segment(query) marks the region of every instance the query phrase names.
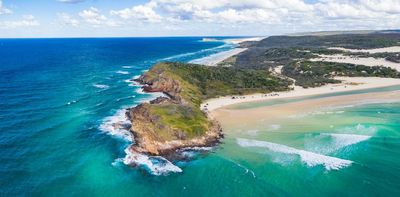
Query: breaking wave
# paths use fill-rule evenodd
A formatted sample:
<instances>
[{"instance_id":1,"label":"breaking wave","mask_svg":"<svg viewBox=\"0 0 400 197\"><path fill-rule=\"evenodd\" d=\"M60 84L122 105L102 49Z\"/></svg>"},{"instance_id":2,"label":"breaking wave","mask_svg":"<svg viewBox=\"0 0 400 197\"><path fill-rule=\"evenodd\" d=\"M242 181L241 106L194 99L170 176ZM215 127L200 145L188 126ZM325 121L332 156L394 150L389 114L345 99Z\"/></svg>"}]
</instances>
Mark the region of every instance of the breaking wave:
<instances>
[{"instance_id":1,"label":"breaking wave","mask_svg":"<svg viewBox=\"0 0 400 197\"><path fill-rule=\"evenodd\" d=\"M239 146L246 147L259 147L266 148L271 151L279 153L295 155L298 155L303 163L310 167L313 167L319 165L323 165L326 170L338 170L342 168L350 166L353 162L352 161L324 155L319 154L303 150L298 149L283 145L264 141L253 140L240 138L237 138L237 142Z\"/></svg>"},{"instance_id":2,"label":"breaking wave","mask_svg":"<svg viewBox=\"0 0 400 197\"><path fill-rule=\"evenodd\" d=\"M113 136L115 136L124 140L131 142L133 141L132 139L133 137L130 132L129 130L131 126L131 123L127 118L125 114L126 113L126 109L120 109L112 116L111 116L104 118L100 126L99 125L99 129Z\"/></svg>"},{"instance_id":3,"label":"breaking wave","mask_svg":"<svg viewBox=\"0 0 400 197\"><path fill-rule=\"evenodd\" d=\"M127 71L122 71L120 70L115 72L118 74L121 74L126 75L130 73Z\"/></svg>"},{"instance_id":4,"label":"breaking wave","mask_svg":"<svg viewBox=\"0 0 400 197\"><path fill-rule=\"evenodd\" d=\"M94 87L101 89L107 89L110 87L108 85L100 84L93 84Z\"/></svg>"},{"instance_id":5,"label":"breaking wave","mask_svg":"<svg viewBox=\"0 0 400 197\"><path fill-rule=\"evenodd\" d=\"M135 166L146 170L151 174L159 176L160 175L167 175L171 173L178 173L182 172L182 169L175 165L173 163L166 159L162 157L158 156L149 156L136 152L130 150L130 147L129 147L125 149L126 156L123 159L123 163L126 165Z\"/></svg>"}]
</instances>

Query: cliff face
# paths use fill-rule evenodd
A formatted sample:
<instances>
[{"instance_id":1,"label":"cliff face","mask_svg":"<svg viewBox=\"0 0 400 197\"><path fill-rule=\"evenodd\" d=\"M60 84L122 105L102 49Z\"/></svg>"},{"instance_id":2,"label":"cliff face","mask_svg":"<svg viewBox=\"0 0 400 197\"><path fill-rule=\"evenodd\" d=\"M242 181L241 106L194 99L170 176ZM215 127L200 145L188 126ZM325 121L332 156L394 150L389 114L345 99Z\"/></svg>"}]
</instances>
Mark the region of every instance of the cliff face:
<instances>
[{"instance_id":1,"label":"cliff face","mask_svg":"<svg viewBox=\"0 0 400 197\"><path fill-rule=\"evenodd\" d=\"M150 70L134 81L136 81L142 84L145 92L162 92L169 96L169 98L164 97L160 97L148 103L144 103L128 110L127 115L132 123L131 132L133 133L135 143L130 147L134 151L154 155L168 155L174 152L178 149L187 147L206 146L211 146L216 144L222 136L221 128L217 122L209 119L205 113L200 110L199 106L185 100L181 93L184 91L182 84L183 82L173 77L165 70L160 70L157 65Z\"/></svg>"},{"instance_id":2,"label":"cliff face","mask_svg":"<svg viewBox=\"0 0 400 197\"><path fill-rule=\"evenodd\" d=\"M144 85L143 90L147 92L162 92L171 97L171 99L177 101L181 102L182 100L181 96L180 95L182 89L180 83L176 80L167 76L161 72L162 73L157 73L157 75L155 76L148 73L146 73L141 76L137 79L135 81L140 83Z\"/></svg>"}]
</instances>

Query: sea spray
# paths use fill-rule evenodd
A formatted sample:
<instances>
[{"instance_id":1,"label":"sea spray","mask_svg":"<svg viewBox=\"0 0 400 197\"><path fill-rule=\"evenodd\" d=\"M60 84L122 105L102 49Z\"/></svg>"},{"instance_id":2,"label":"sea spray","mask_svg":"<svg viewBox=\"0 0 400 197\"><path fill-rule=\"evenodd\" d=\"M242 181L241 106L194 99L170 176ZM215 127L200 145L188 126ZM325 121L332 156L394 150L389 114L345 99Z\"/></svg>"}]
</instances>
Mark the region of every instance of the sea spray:
<instances>
[{"instance_id":1,"label":"sea spray","mask_svg":"<svg viewBox=\"0 0 400 197\"><path fill-rule=\"evenodd\" d=\"M142 168L146 170L150 173L157 176L162 175L167 175L171 173L177 173L182 172L182 169L181 169L168 160L160 156L150 156L133 151L132 151L130 147L129 147L125 149L125 150L126 155L122 162L126 165L134 166Z\"/></svg>"},{"instance_id":2,"label":"sea spray","mask_svg":"<svg viewBox=\"0 0 400 197\"><path fill-rule=\"evenodd\" d=\"M133 137L129 130L131 126L131 122L127 119L126 114L126 109L120 109L112 116L107 117L103 119L102 123L99 127L99 129L113 136L115 136L124 140L131 142Z\"/></svg>"},{"instance_id":3,"label":"sea spray","mask_svg":"<svg viewBox=\"0 0 400 197\"><path fill-rule=\"evenodd\" d=\"M93 84L94 87L101 89L107 89L110 87L108 85L100 84Z\"/></svg>"},{"instance_id":4,"label":"sea spray","mask_svg":"<svg viewBox=\"0 0 400 197\"><path fill-rule=\"evenodd\" d=\"M303 163L310 167L313 167L319 165L323 165L326 170L338 170L342 168L350 166L352 163L352 161L324 155L319 154L303 150L298 149L283 145L264 141L253 140L241 138L237 138L237 142L239 146L246 147L259 147L266 148L271 151L274 152L293 155L298 155Z\"/></svg>"}]
</instances>

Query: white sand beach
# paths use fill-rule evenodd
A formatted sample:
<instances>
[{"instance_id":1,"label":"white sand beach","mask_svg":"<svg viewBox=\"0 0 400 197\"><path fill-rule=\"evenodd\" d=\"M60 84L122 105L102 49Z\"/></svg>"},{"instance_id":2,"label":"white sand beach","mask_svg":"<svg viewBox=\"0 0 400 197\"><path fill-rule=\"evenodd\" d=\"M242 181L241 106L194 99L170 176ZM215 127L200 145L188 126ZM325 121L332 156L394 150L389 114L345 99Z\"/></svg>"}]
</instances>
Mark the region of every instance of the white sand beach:
<instances>
[{"instance_id":1,"label":"white sand beach","mask_svg":"<svg viewBox=\"0 0 400 197\"><path fill-rule=\"evenodd\" d=\"M329 62L346 63L359 65L372 66L383 66L392 68L397 70L400 71L400 63L391 62L384 59L385 58L361 57L347 56L339 54L335 55L318 55L321 57L317 58L310 59L310 61L320 61Z\"/></svg>"},{"instance_id":2,"label":"white sand beach","mask_svg":"<svg viewBox=\"0 0 400 197\"><path fill-rule=\"evenodd\" d=\"M224 41L229 43L238 44L245 42L256 41L260 41L265 38L267 37L252 37L250 38L245 38L229 39L225 39Z\"/></svg>"},{"instance_id":3,"label":"white sand beach","mask_svg":"<svg viewBox=\"0 0 400 197\"><path fill-rule=\"evenodd\" d=\"M336 77L335 79L344 81L340 84L331 84L321 87L304 89L304 88L297 86L292 91L282 92L276 92L265 94L258 94L239 96L241 95L221 97L219 98L210 99L201 104L201 109L209 112L219 108L235 104L250 102L255 102L275 99L288 98L316 95L349 91L360 90L383 87L398 85L400 85L400 79L387 78L367 77Z\"/></svg>"},{"instance_id":4,"label":"white sand beach","mask_svg":"<svg viewBox=\"0 0 400 197\"><path fill-rule=\"evenodd\" d=\"M348 52L354 52L371 53L395 53L400 52L400 46L395 46L391 47L380 48L370 49L350 49L339 47L331 47L327 49L340 50Z\"/></svg>"},{"instance_id":5,"label":"white sand beach","mask_svg":"<svg viewBox=\"0 0 400 197\"><path fill-rule=\"evenodd\" d=\"M238 54L248 49L246 48L234 48L234 49L218 53L198 59L191 61L190 63L206 65L207 66L216 66L221 62L228 58Z\"/></svg>"},{"instance_id":6,"label":"white sand beach","mask_svg":"<svg viewBox=\"0 0 400 197\"><path fill-rule=\"evenodd\" d=\"M218 53L198 59L196 59L190 62L190 63L207 65L208 66L216 66L221 62L246 50L248 49L246 48L234 48L234 49ZM245 38L225 39L223 40L224 42L232 44L238 44L249 41L259 41L265 38L266 37L252 37L250 38ZM211 39L202 39L208 42L217 41L219 40Z\"/></svg>"}]
</instances>

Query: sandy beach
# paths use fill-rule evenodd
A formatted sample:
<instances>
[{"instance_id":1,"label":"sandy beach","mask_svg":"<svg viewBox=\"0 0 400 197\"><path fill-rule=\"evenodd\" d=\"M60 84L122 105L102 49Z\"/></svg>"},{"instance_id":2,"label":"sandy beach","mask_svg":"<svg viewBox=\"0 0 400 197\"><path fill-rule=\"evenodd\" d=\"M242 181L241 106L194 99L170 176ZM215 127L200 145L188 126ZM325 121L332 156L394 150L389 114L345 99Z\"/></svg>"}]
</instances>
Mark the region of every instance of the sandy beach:
<instances>
[{"instance_id":1,"label":"sandy beach","mask_svg":"<svg viewBox=\"0 0 400 197\"><path fill-rule=\"evenodd\" d=\"M236 48L234 49L218 53L198 59L191 61L190 63L206 65L207 66L216 66L221 62L228 58L238 54L248 49L244 48Z\"/></svg>"},{"instance_id":2,"label":"sandy beach","mask_svg":"<svg viewBox=\"0 0 400 197\"><path fill-rule=\"evenodd\" d=\"M382 58L378 58L368 57L364 58L360 57L347 56L339 54L340 55L318 55L321 57L317 58L309 59L312 61L336 62L339 63L346 63L358 65L373 66L383 66L392 68L397 70L400 71L400 63L391 62L386 60Z\"/></svg>"},{"instance_id":3,"label":"sandy beach","mask_svg":"<svg viewBox=\"0 0 400 197\"><path fill-rule=\"evenodd\" d=\"M327 49L340 50L348 52L353 52L358 53L356 52L369 53L395 53L400 52L400 46L395 46L391 47L388 47L372 49L350 49L339 47L331 47Z\"/></svg>"},{"instance_id":4,"label":"sandy beach","mask_svg":"<svg viewBox=\"0 0 400 197\"><path fill-rule=\"evenodd\" d=\"M254 102L270 100L274 99L291 98L324 94L342 92L375 88L391 86L400 85L400 79L386 78L368 77L337 77L336 79L344 81L340 84L331 84L321 87L304 89L304 88L296 86L293 91L283 92L276 92L265 94L258 94L239 96L241 95L233 96L229 96L206 100L201 106L202 110L211 111L227 106L235 104L250 102Z\"/></svg>"},{"instance_id":5,"label":"sandy beach","mask_svg":"<svg viewBox=\"0 0 400 197\"><path fill-rule=\"evenodd\" d=\"M192 61L189 63L200 64L210 66L216 66L221 62L246 50L248 49L246 48L236 48L218 53L198 59ZM252 37L250 38L243 38L227 39L223 40L224 42L232 44L237 44L237 45L244 42L253 41L259 41L265 38L266 37ZM211 41L215 41L212 38Z\"/></svg>"},{"instance_id":6,"label":"sandy beach","mask_svg":"<svg viewBox=\"0 0 400 197\"><path fill-rule=\"evenodd\" d=\"M297 119L295 117L301 116L328 114L337 113L341 113L342 108L363 104L367 104L391 102L400 102L400 91L389 91L387 92L382 92L368 93L349 95L337 96L314 99L304 100L288 103L279 104L268 106L244 109L226 108L220 108L212 111L212 116L218 120L222 124L223 128L233 128L252 125L258 125L262 122L262 126L268 130L273 131L278 129L278 125L296 123ZM350 123L355 120L347 120L345 119L341 121L346 121ZM318 124L314 122L309 125Z\"/></svg>"}]
</instances>

